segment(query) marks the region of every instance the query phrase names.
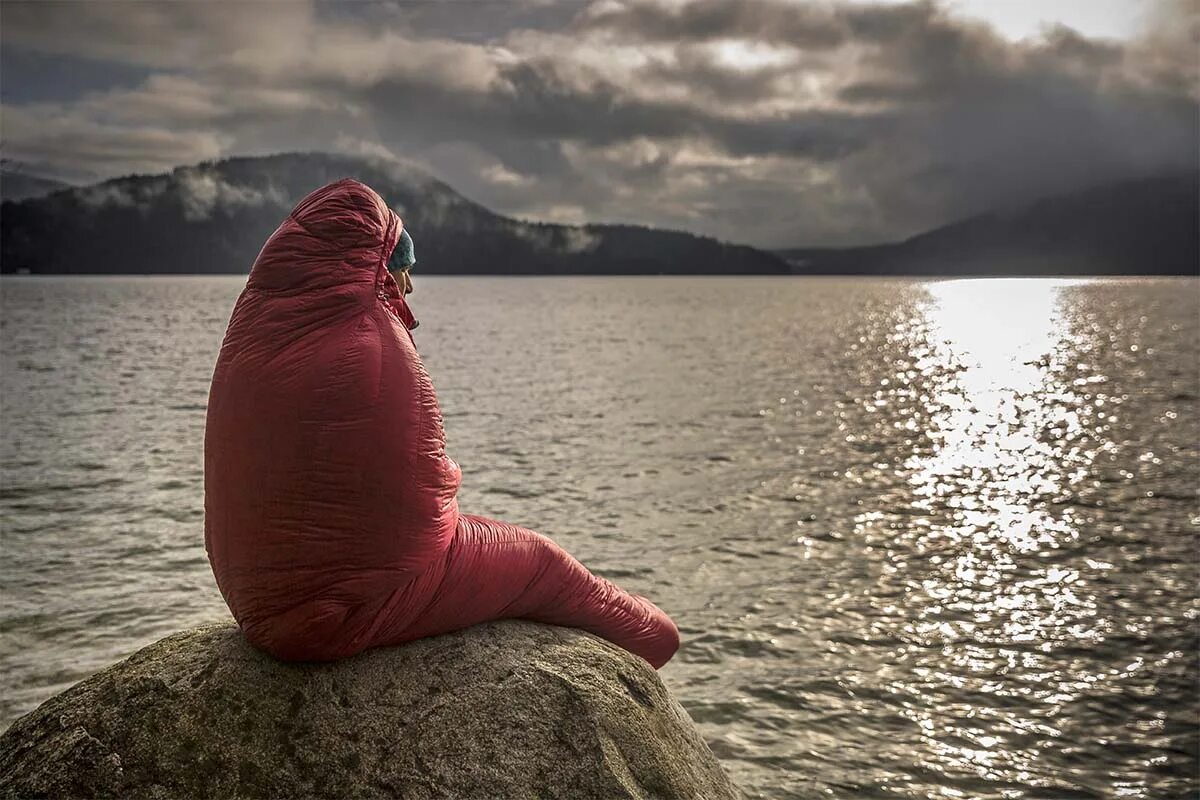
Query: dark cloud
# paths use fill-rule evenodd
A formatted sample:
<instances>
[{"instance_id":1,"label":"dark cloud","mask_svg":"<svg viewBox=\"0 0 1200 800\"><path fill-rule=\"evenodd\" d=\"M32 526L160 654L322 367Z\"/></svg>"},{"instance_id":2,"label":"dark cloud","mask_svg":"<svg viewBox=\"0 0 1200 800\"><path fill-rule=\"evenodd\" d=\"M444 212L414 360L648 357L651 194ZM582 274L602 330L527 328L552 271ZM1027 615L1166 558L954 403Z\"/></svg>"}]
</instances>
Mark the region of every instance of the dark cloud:
<instances>
[{"instance_id":1,"label":"dark cloud","mask_svg":"<svg viewBox=\"0 0 1200 800\"><path fill-rule=\"evenodd\" d=\"M498 33L513 30L562 30L583 9L588 6L589 0L393 0L376 4L348 3L343 0L319 0L318 8L331 16L351 20L363 17L377 25L394 26L418 37L441 37L470 42L486 43L496 38Z\"/></svg>"},{"instance_id":2,"label":"dark cloud","mask_svg":"<svg viewBox=\"0 0 1200 800\"><path fill-rule=\"evenodd\" d=\"M581 30L610 31L643 41L711 41L730 38L776 43L803 50L832 49L851 43L886 43L944 17L946 13L934 2L917 2L905 4L875 3L791 2L787 0L697 0L677 5L645 0L619 3L599 3L577 17L576 26Z\"/></svg>"},{"instance_id":3,"label":"dark cloud","mask_svg":"<svg viewBox=\"0 0 1200 800\"><path fill-rule=\"evenodd\" d=\"M726 104L740 105L750 101L770 100L781 92L781 80L795 73L801 66L801 59L792 54L781 62L747 68L733 69L721 61L711 48L699 47L689 43L680 43L670 55L654 58L636 73L639 80L675 87L689 94L694 102L708 102L715 110Z\"/></svg>"},{"instance_id":4,"label":"dark cloud","mask_svg":"<svg viewBox=\"0 0 1200 800\"><path fill-rule=\"evenodd\" d=\"M664 225L760 244L839 243L897 237L990 207L1113 179L1198 164L1197 25L1194 2L1163 2L1150 29L1128 41L1090 39L1062 25L1017 43L934 2L875 3L722 0L546 3L541 0L472 3L466 15L460 3L322 3L223 5L188 3L3 3L1 36L7 49L124 64L124 82L80 93L5 95L2 144L6 155L108 174L157 169L222 155L319 148L407 157L426 164L451 185L497 210L522 216ZM147 76L131 87L127 77L140 69Z\"/></svg>"},{"instance_id":5,"label":"dark cloud","mask_svg":"<svg viewBox=\"0 0 1200 800\"><path fill-rule=\"evenodd\" d=\"M844 21L833 8L818 4L789 4L782 2L726 2L722 0L699 0L678 7L645 0L627 3L600 3L579 17L577 24L579 30L608 31L643 41L708 41L730 37L786 44L802 48L831 48L841 45L849 34Z\"/></svg>"},{"instance_id":6,"label":"dark cloud","mask_svg":"<svg viewBox=\"0 0 1200 800\"><path fill-rule=\"evenodd\" d=\"M21 103L76 100L90 92L117 86L135 87L153 73L149 68L106 61L26 50L18 46L0 46L0 98L6 103Z\"/></svg>"}]
</instances>

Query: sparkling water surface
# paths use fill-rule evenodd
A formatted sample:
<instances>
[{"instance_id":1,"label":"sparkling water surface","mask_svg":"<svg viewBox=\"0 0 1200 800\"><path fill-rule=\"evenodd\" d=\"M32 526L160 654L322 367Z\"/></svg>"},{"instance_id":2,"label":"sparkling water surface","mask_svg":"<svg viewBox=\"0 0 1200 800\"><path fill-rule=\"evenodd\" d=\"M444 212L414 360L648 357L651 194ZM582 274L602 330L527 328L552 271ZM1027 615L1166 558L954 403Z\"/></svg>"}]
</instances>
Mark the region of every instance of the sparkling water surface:
<instances>
[{"instance_id":1,"label":"sparkling water surface","mask_svg":"<svg viewBox=\"0 0 1200 800\"><path fill-rule=\"evenodd\" d=\"M463 467L462 509L525 525L552 536L592 569L656 601L679 622L684 647L660 675L749 798L1157 798L1200 793L1200 504L1200 284L1199 280L916 280L784 278L415 278L416 339L444 406L449 452ZM208 385L226 322L245 277L5 278L1 284L0 598L0 723L8 723L57 692L165 634L227 614L203 551L202 441Z\"/></svg>"}]
</instances>

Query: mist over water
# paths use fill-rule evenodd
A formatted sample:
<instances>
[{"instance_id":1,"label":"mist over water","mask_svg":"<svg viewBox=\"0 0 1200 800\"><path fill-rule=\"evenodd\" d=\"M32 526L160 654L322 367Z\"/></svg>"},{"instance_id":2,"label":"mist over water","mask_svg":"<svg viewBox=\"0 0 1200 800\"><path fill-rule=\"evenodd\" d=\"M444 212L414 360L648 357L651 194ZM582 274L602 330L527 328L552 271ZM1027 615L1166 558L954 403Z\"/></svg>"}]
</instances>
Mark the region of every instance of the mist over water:
<instances>
[{"instance_id":1,"label":"mist over water","mask_svg":"<svg viewBox=\"0 0 1200 800\"><path fill-rule=\"evenodd\" d=\"M1200 280L1091 281L666 278L416 278L417 342L442 401L450 455L464 467L461 508L528 526L553 537L593 570L655 600L679 622L684 647L660 675L750 797L1145 798L1193 795L1200 790L1200 562L1196 539L1200 524ZM244 278L7 278L0 287L1 548L0 721L6 724L72 683L170 632L226 614L203 549L202 440L208 385L226 322Z\"/></svg>"}]
</instances>

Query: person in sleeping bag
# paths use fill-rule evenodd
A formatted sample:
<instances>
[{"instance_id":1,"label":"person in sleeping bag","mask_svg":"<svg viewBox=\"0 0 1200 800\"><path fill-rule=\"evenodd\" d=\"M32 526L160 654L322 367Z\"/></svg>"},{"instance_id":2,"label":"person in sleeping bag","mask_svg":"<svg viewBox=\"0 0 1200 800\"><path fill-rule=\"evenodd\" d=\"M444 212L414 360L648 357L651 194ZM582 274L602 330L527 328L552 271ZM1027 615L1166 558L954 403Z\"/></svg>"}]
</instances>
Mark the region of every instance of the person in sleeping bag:
<instances>
[{"instance_id":1,"label":"person in sleeping bag","mask_svg":"<svg viewBox=\"0 0 1200 800\"><path fill-rule=\"evenodd\" d=\"M460 466L446 454L443 420L434 388L415 346L416 320L408 306L414 250L401 220L372 188L349 177L319 188L302 199L266 241L234 306L213 374L204 437L205 546L219 589L250 644L282 660L332 660L501 618L521 618L590 631L660 667L679 649L679 633L670 617L649 600L590 572L546 535L512 524L459 511Z\"/></svg>"}]
</instances>

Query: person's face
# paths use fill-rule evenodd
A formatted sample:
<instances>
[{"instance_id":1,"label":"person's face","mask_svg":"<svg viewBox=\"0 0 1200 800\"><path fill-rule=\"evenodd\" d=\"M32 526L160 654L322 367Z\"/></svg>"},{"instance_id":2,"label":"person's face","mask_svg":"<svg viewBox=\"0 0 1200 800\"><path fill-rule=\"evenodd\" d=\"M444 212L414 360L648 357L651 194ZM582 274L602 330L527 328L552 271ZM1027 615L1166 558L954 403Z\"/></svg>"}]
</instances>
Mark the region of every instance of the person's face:
<instances>
[{"instance_id":1,"label":"person's face","mask_svg":"<svg viewBox=\"0 0 1200 800\"><path fill-rule=\"evenodd\" d=\"M393 271L393 276L403 296L410 294L413 290L413 286L409 269Z\"/></svg>"}]
</instances>

